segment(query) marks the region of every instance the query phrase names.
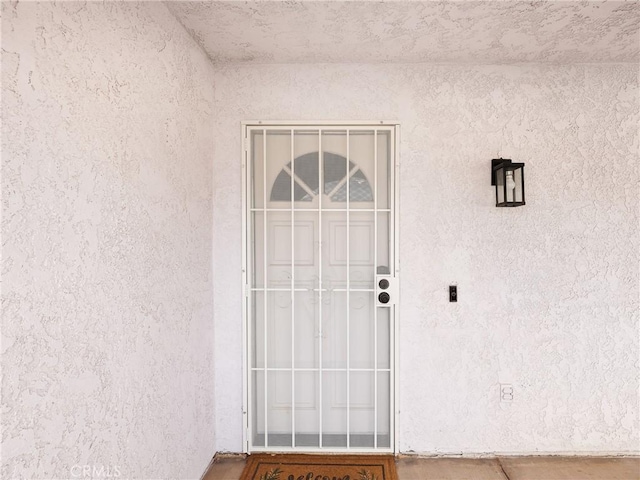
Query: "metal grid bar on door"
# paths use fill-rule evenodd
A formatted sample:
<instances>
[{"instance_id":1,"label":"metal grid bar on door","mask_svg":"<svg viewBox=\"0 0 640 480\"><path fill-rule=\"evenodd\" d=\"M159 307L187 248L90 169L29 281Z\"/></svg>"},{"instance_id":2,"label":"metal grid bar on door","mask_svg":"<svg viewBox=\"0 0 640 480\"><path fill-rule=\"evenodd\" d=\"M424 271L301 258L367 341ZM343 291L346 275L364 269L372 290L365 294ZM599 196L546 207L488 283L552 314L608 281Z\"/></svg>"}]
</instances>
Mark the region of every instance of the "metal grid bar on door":
<instances>
[{"instance_id":1,"label":"metal grid bar on door","mask_svg":"<svg viewBox=\"0 0 640 480\"><path fill-rule=\"evenodd\" d=\"M269 208L265 209L261 208L253 208L250 210L261 212L265 211L270 212L289 212L290 208ZM318 209L310 208L296 208L295 210L298 212L318 212ZM363 212L374 212L374 209L360 208L352 209L352 211ZM332 208L330 212L346 212L347 209L336 208ZM390 212L390 209L377 209L378 212Z\"/></svg>"},{"instance_id":2,"label":"metal grid bar on door","mask_svg":"<svg viewBox=\"0 0 640 480\"><path fill-rule=\"evenodd\" d=\"M378 129L374 130L374 192L373 196L374 206L374 269L373 275L374 283L377 275L378 255L378 214L377 210L378 202L378 184L377 180L378 164L378 151L377 138ZM378 318L378 307L374 305L373 313L374 337L374 422L374 448L377 448L378 444L378 374L377 370L378 364L377 324Z\"/></svg>"},{"instance_id":3,"label":"metal grid bar on door","mask_svg":"<svg viewBox=\"0 0 640 480\"><path fill-rule=\"evenodd\" d=\"M288 292L291 290L288 288L283 288L271 287L267 288L255 287L248 290L255 292ZM299 292L319 292L321 289L313 288L295 288L294 291ZM326 288L322 290L325 292L347 292L347 288ZM376 290L372 289L362 288L364 289L351 288L350 291L353 292L373 292Z\"/></svg>"},{"instance_id":4,"label":"metal grid bar on door","mask_svg":"<svg viewBox=\"0 0 640 480\"><path fill-rule=\"evenodd\" d=\"M328 372L345 372L349 371L354 372L373 372L377 370L373 368L355 368L353 367L349 369L343 368L336 368L324 367L321 371ZM255 371L276 371L289 372L293 370L287 367L270 367L266 369L259 367L253 367L252 370ZM301 367L293 369L294 373L295 372L319 372L321 368L307 368ZM388 372L392 370L390 369L378 368L377 371L380 372Z\"/></svg>"},{"instance_id":5,"label":"metal grid bar on door","mask_svg":"<svg viewBox=\"0 0 640 480\"><path fill-rule=\"evenodd\" d=\"M268 334L268 296L265 291L263 298L263 313L264 325L263 329L264 345L263 349L264 353L264 418L265 440L265 447L268 447L269 434L268 419L268 409L269 399L268 395L269 391L268 386ZM268 220L266 211L263 215L263 284L266 288L268 284L267 271L267 266L268 262L267 255L267 226ZM266 207L267 201L267 185L266 181L267 161L267 140L266 130L262 130L263 150L263 206Z\"/></svg>"},{"instance_id":6,"label":"metal grid bar on door","mask_svg":"<svg viewBox=\"0 0 640 480\"><path fill-rule=\"evenodd\" d=\"M350 312L350 292L350 234L350 178L351 174L350 163L350 130L347 128L346 135L347 146L346 149L346 163L345 167L346 173L346 233L346 339L347 337L346 345L347 349L346 354L346 433L346 443L347 449L350 449L351 436L350 419L351 410L350 379Z\"/></svg>"},{"instance_id":7,"label":"metal grid bar on door","mask_svg":"<svg viewBox=\"0 0 640 480\"><path fill-rule=\"evenodd\" d=\"M319 298L318 305L318 320L319 330L318 334L319 350L319 371L318 375L319 391L318 409L319 413L318 436L319 448L323 448L323 307L322 309L323 301L323 237L322 206L323 178L323 160L322 137L322 129L318 129L318 173L319 177L318 196L318 215L319 219L318 228L319 234L318 253L319 257L318 264L318 294Z\"/></svg>"},{"instance_id":8,"label":"metal grid bar on door","mask_svg":"<svg viewBox=\"0 0 640 480\"><path fill-rule=\"evenodd\" d=\"M291 200L290 204L291 226L291 286L291 382L291 436L292 448L295 448L296 426L295 417L296 413L295 394L295 300L295 224L294 201L295 183L294 179L296 175L295 166L294 135L294 130L290 129L290 146L291 176Z\"/></svg>"}]
</instances>

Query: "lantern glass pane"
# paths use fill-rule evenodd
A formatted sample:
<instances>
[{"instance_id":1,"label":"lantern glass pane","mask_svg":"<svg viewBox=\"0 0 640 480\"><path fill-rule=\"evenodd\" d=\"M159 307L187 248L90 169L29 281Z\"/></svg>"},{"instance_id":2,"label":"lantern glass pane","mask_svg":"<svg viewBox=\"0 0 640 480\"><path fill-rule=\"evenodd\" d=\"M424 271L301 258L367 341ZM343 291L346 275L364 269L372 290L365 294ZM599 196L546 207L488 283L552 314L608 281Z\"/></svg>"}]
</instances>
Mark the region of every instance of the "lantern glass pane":
<instances>
[{"instance_id":1,"label":"lantern glass pane","mask_svg":"<svg viewBox=\"0 0 640 480\"><path fill-rule=\"evenodd\" d=\"M497 204L502 204L505 200L504 194L505 190L504 186L505 178L505 172L504 168L499 168L501 169L496 170L496 200Z\"/></svg>"},{"instance_id":2,"label":"lantern glass pane","mask_svg":"<svg viewBox=\"0 0 640 480\"><path fill-rule=\"evenodd\" d=\"M523 168L517 168L513 173L516 186L514 193L515 194L514 201L517 202L524 202L523 193Z\"/></svg>"}]
</instances>

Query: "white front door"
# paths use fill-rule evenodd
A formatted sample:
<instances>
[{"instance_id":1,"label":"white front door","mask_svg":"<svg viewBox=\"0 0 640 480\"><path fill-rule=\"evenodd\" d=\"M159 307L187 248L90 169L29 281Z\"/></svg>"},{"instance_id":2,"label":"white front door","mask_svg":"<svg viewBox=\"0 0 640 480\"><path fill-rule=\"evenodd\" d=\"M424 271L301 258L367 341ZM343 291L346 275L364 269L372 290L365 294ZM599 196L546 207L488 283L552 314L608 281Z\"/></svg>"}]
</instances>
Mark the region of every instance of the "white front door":
<instances>
[{"instance_id":1,"label":"white front door","mask_svg":"<svg viewBox=\"0 0 640 480\"><path fill-rule=\"evenodd\" d=\"M247 353L247 451L319 450L394 451L394 349L396 322L397 280L395 236L395 127L379 125L319 126L245 125L246 218L245 241L245 270Z\"/></svg>"}]
</instances>

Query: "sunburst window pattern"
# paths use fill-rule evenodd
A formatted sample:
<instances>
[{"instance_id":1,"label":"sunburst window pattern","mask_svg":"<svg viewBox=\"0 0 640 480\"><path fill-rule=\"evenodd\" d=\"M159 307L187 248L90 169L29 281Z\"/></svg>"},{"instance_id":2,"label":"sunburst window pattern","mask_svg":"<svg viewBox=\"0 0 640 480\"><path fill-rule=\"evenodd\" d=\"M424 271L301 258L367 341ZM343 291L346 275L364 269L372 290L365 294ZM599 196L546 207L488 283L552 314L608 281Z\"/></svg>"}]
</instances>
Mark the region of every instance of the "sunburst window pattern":
<instances>
[{"instance_id":1,"label":"sunburst window pattern","mask_svg":"<svg viewBox=\"0 0 640 480\"><path fill-rule=\"evenodd\" d=\"M297 157L294 161L294 201L312 201L319 191L318 151ZM336 154L325 152L323 156L323 193L329 196L333 202L346 202L347 194L347 179L346 158ZM371 187L365 175L353 162L349 162L349 200L353 202L362 202L373 201L373 195ZM270 198L271 201L291 201L291 183L292 165L290 161L278 175L273 185Z\"/></svg>"}]
</instances>

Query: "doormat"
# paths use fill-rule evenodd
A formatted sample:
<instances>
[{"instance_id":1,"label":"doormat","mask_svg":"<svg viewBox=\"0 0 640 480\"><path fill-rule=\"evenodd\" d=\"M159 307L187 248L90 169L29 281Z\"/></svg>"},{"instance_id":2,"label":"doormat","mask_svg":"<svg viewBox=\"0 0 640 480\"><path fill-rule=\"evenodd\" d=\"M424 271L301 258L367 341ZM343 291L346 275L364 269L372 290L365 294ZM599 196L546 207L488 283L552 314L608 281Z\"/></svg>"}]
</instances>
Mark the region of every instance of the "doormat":
<instances>
[{"instance_id":1,"label":"doormat","mask_svg":"<svg viewBox=\"0 0 640 480\"><path fill-rule=\"evenodd\" d=\"M390 455L309 455L287 454L254 454L249 456L240 480L398 480L394 457Z\"/></svg>"}]
</instances>

